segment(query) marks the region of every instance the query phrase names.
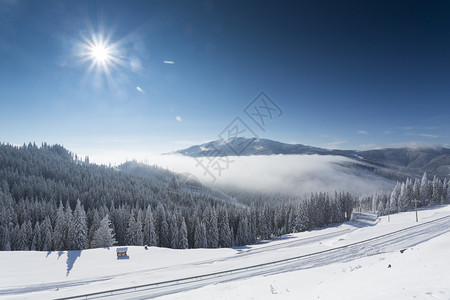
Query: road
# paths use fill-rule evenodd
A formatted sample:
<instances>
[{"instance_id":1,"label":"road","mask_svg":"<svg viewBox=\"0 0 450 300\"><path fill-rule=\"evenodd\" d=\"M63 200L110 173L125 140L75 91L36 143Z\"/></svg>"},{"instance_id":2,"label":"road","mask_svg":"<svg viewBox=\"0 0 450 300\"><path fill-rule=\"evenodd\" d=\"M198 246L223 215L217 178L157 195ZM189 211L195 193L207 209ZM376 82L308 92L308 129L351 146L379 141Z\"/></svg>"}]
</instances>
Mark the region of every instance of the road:
<instances>
[{"instance_id":1,"label":"road","mask_svg":"<svg viewBox=\"0 0 450 300\"><path fill-rule=\"evenodd\" d=\"M88 295L74 295L75 297L61 299L146 299L185 291L223 282L250 278L256 276L275 274L323 266L334 263L351 261L362 257L409 248L450 231L450 215L441 218L399 230L372 237L365 240L340 244L318 251L311 251L311 245L327 241L334 238L348 234L350 230L343 230L309 238L283 242L273 245L265 246L252 250L244 251L233 257L213 261L207 260L196 264L199 269L193 269L192 276L180 278L175 278L161 282L154 282L145 286L129 287L124 289ZM297 256L283 257L283 249L295 247L308 249L308 252ZM201 266L216 263L219 271L215 273L201 273ZM271 260L264 260L268 253L273 253L280 252L281 259L273 259L277 256L271 256ZM229 265L240 266L239 268L225 268Z\"/></svg>"}]
</instances>

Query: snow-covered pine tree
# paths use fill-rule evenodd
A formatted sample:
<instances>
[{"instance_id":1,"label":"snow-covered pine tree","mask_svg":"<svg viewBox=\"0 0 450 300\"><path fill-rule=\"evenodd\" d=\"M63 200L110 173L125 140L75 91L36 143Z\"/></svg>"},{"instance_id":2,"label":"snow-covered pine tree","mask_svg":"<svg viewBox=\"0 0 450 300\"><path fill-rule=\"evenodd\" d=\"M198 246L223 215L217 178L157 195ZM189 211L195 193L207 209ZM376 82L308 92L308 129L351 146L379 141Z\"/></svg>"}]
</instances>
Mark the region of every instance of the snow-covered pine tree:
<instances>
[{"instance_id":1,"label":"snow-covered pine tree","mask_svg":"<svg viewBox=\"0 0 450 300\"><path fill-rule=\"evenodd\" d=\"M69 243L68 250L82 250L88 247L87 227L86 220L86 215L84 209L81 204L80 200L78 198L77 203L72 216L72 221L68 230L68 245Z\"/></svg>"},{"instance_id":2,"label":"snow-covered pine tree","mask_svg":"<svg viewBox=\"0 0 450 300\"><path fill-rule=\"evenodd\" d=\"M143 219L143 213L142 209L139 209L137 215L136 220L137 226L137 230L136 232L138 245L143 245L143 227L142 223Z\"/></svg>"},{"instance_id":3,"label":"snow-covered pine tree","mask_svg":"<svg viewBox=\"0 0 450 300\"><path fill-rule=\"evenodd\" d=\"M219 244L219 231L218 226L217 215L215 210L213 206L212 208L208 209L207 214L206 222L207 238L208 243L207 247L210 248L217 248Z\"/></svg>"},{"instance_id":4,"label":"snow-covered pine tree","mask_svg":"<svg viewBox=\"0 0 450 300\"><path fill-rule=\"evenodd\" d=\"M198 217L196 219L194 233L194 248L206 248L207 246L206 228L205 224L201 221L200 221Z\"/></svg>"},{"instance_id":5,"label":"snow-covered pine tree","mask_svg":"<svg viewBox=\"0 0 450 300\"><path fill-rule=\"evenodd\" d=\"M373 212L377 211L378 204L379 200L379 196L377 194L373 194L375 195L372 195L371 200L371 211Z\"/></svg>"},{"instance_id":6,"label":"snow-covered pine tree","mask_svg":"<svg viewBox=\"0 0 450 300\"><path fill-rule=\"evenodd\" d=\"M44 220L41 226L41 230L42 246L41 250L44 251L51 251L52 249L52 227L51 222L49 217L47 216Z\"/></svg>"},{"instance_id":7,"label":"snow-covered pine tree","mask_svg":"<svg viewBox=\"0 0 450 300\"><path fill-rule=\"evenodd\" d=\"M235 245L240 246L247 245L249 242L249 235L248 224L248 220L246 215L244 215L244 216L240 218L238 228L236 234Z\"/></svg>"},{"instance_id":8,"label":"snow-covered pine tree","mask_svg":"<svg viewBox=\"0 0 450 300\"><path fill-rule=\"evenodd\" d=\"M249 224L250 239L250 243L253 243L257 241L257 228L256 228L257 212L256 208L252 208L250 213Z\"/></svg>"},{"instance_id":9,"label":"snow-covered pine tree","mask_svg":"<svg viewBox=\"0 0 450 300\"><path fill-rule=\"evenodd\" d=\"M436 176L434 176L432 183L432 192L431 203L429 203L433 205L442 203L441 202L442 190L442 183L440 179Z\"/></svg>"},{"instance_id":10,"label":"snow-covered pine tree","mask_svg":"<svg viewBox=\"0 0 450 300\"><path fill-rule=\"evenodd\" d=\"M19 240L20 242L19 233L20 227L16 224L14 227L11 223L11 227L7 230L9 230L9 232L10 250L17 250L19 247Z\"/></svg>"},{"instance_id":11,"label":"snow-covered pine tree","mask_svg":"<svg viewBox=\"0 0 450 300\"><path fill-rule=\"evenodd\" d=\"M414 206L414 183L412 179L410 178L408 178L405 183L405 202L403 208L406 211L412 209Z\"/></svg>"},{"instance_id":12,"label":"snow-covered pine tree","mask_svg":"<svg viewBox=\"0 0 450 300\"><path fill-rule=\"evenodd\" d=\"M301 232L307 230L309 222L308 217L308 215L307 204L305 200L304 202L298 203L296 209L296 230L297 232Z\"/></svg>"},{"instance_id":13,"label":"snow-covered pine tree","mask_svg":"<svg viewBox=\"0 0 450 300\"><path fill-rule=\"evenodd\" d=\"M34 233L31 246L31 250L36 251L40 251L42 247L41 230L41 226L40 228L39 222L36 222L34 230Z\"/></svg>"},{"instance_id":14,"label":"snow-covered pine tree","mask_svg":"<svg viewBox=\"0 0 450 300\"><path fill-rule=\"evenodd\" d=\"M188 240L188 235L187 228L185 220L183 216L181 216L179 222L180 222L179 227L178 233L178 237L177 242L178 240L177 248L182 249L186 249L189 247Z\"/></svg>"},{"instance_id":15,"label":"snow-covered pine tree","mask_svg":"<svg viewBox=\"0 0 450 300\"><path fill-rule=\"evenodd\" d=\"M278 205L275 209L274 216L274 234L277 236L279 236L285 233L284 230L285 230L284 223L286 218L284 214L284 211L283 206ZM237 236L239 233L239 226L235 232Z\"/></svg>"},{"instance_id":16,"label":"snow-covered pine tree","mask_svg":"<svg viewBox=\"0 0 450 300\"><path fill-rule=\"evenodd\" d=\"M413 202L412 204L413 206L417 204L417 206L420 206L422 201L421 200L421 190L420 192L421 182L417 179L414 180L413 191Z\"/></svg>"},{"instance_id":17,"label":"snow-covered pine tree","mask_svg":"<svg viewBox=\"0 0 450 300\"><path fill-rule=\"evenodd\" d=\"M25 248L22 250L30 250L33 238L33 228L30 220L28 220L22 224L21 229L23 232L24 244Z\"/></svg>"},{"instance_id":18,"label":"snow-covered pine tree","mask_svg":"<svg viewBox=\"0 0 450 300\"><path fill-rule=\"evenodd\" d=\"M131 214L130 217L128 224L127 235L127 244L130 245L137 245L142 246L143 244L142 224L139 219L137 221L133 214Z\"/></svg>"},{"instance_id":19,"label":"snow-covered pine tree","mask_svg":"<svg viewBox=\"0 0 450 300\"><path fill-rule=\"evenodd\" d=\"M97 230L100 226L100 222L101 220L97 209L95 209L88 214L88 217L90 214L90 218L87 219L91 219L90 225L88 233L88 240L90 247L96 248L93 244L94 235Z\"/></svg>"},{"instance_id":20,"label":"snow-covered pine tree","mask_svg":"<svg viewBox=\"0 0 450 300\"><path fill-rule=\"evenodd\" d=\"M353 209L353 199L350 193L346 193L342 192L338 194L338 207L342 210L341 212L343 219L343 221L349 221L351 218L352 213ZM310 221L310 228L311 228L315 227L313 222ZM311 218L310 214L309 217Z\"/></svg>"},{"instance_id":21,"label":"snow-covered pine tree","mask_svg":"<svg viewBox=\"0 0 450 300\"><path fill-rule=\"evenodd\" d=\"M157 234L159 243L158 246L163 247L170 247L169 232L165 209L163 205L159 204L157 207L156 212L156 220L155 224L156 234Z\"/></svg>"},{"instance_id":22,"label":"snow-covered pine tree","mask_svg":"<svg viewBox=\"0 0 450 300\"><path fill-rule=\"evenodd\" d=\"M385 205L384 200L383 202L381 198L379 202L378 200L377 215L380 216L381 216L385 214Z\"/></svg>"},{"instance_id":23,"label":"snow-covered pine tree","mask_svg":"<svg viewBox=\"0 0 450 300\"><path fill-rule=\"evenodd\" d=\"M116 239L118 244L123 245L127 244L128 240L127 233L129 220L130 218L130 213L122 206L116 209L112 208L110 213L110 217L112 221Z\"/></svg>"},{"instance_id":24,"label":"snow-covered pine tree","mask_svg":"<svg viewBox=\"0 0 450 300\"><path fill-rule=\"evenodd\" d=\"M143 228L143 232L144 244L150 246L155 246L157 245L156 241L156 237L154 224L154 220L152 210L150 205L148 205L145 215L144 219Z\"/></svg>"},{"instance_id":25,"label":"snow-covered pine tree","mask_svg":"<svg viewBox=\"0 0 450 300\"><path fill-rule=\"evenodd\" d=\"M407 209L407 197L406 188L406 184L403 182L401 185L400 193L398 197L398 212L406 211Z\"/></svg>"},{"instance_id":26,"label":"snow-covered pine tree","mask_svg":"<svg viewBox=\"0 0 450 300\"><path fill-rule=\"evenodd\" d=\"M113 230L111 227L111 222L108 215L106 215L100 222L99 228L96 230L93 236L93 239L91 243L92 247L97 248L109 247L113 246L116 242L114 235Z\"/></svg>"},{"instance_id":27,"label":"snow-covered pine tree","mask_svg":"<svg viewBox=\"0 0 450 300\"><path fill-rule=\"evenodd\" d=\"M332 217L331 205L331 201L328 193L324 193L323 196L322 206L324 222L324 226L331 224Z\"/></svg>"},{"instance_id":28,"label":"snow-covered pine tree","mask_svg":"<svg viewBox=\"0 0 450 300\"><path fill-rule=\"evenodd\" d=\"M429 182L427 178L427 173L425 172L422 177L421 181L420 194L420 200L422 205L428 205L429 203L430 197L429 199L430 189Z\"/></svg>"},{"instance_id":29,"label":"snow-covered pine tree","mask_svg":"<svg viewBox=\"0 0 450 300\"><path fill-rule=\"evenodd\" d=\"M443 193L441 201L441 204L449 203L449 199L450 195L449 196L450 186L450 179L445 179L443 183Z\"/></svg>"},{"instance_id":30,"label":"snow-covered pine tree","mask_svg":"<svg viewBox=\"0 0 450 300\"><path fill-rule=\"evenodd\" d=\"M131 214L129 218L128 225L126 233L126 242L124 242L128 245L135 245L136 243L136 220L133 214Z\"/></svg>"},{"instance_id":31,"label":"snow-covered pine tree","mask_svg":"<svg viewBox=\"0 0 450 300\"><path fill-rule=\"evenodd\" d=\"M53 241L53 249L57 250L58 251L65 250L66 248L65 243L67 234L66 229L66 223L64 211L64 208L61 202L60 203L58 209L56 213L56 219L55 226L54 228L52 237Z\"/></svg>"},{"instance_id":32,"label":"snow-covered pine tree","mask_svg":"<svg viewBox=\"0 0 450 300\"><path fill-rule=\"evenodd\" d=\"M7 251L11 251L11 247L10 232L6 225L1 225L0 228L0 250Z\"/></svg>"},{"instance_id":33,"label":"snow-covered pine tree","mask_svg":"<svg viewBox=\"0 0 450 300\"><path fill-rule=\"evenodd\" d=\"M30 249L26 249L27 237L24 229L25 225L26 224L22 224L20 227L17 223L12 231L11 238L11 246L12 250L28 250Z\"/></svg>"},{"instance_id":34,"label":"snow-covered pine tree","mask_svg":"<svg viewBox=\"0 0 450 300\"><path fill-rule=\"evenodd\" d=\"M178 247L178 231L177 216L177 212L173 212L175 213L168 214L167 220L169 232L170 248L177 249Z\"/></svg>"},{"instance_id":35,"label":"snow-covered pine tree","mask_svg":"<svg viewBox=\"0 0 450 300\"><path fill-rule=\"evenodd\" d=\"M233 242L233 237L229 223L229 219L227 209L223 208L219 210L218 218L219 236L219 247L225 248L226 247L231 247Z\"/></svg>"},{"instance_id":36,"label":"snow-covered pine tree","mask_svg":"<svg viewBox=\"0 0 450 300\"><path fill-rule=\"evenodd\" d=\"M258 230L258 238L265 240L270 238L271 231L270 228L270 219L268 209L266 204L265 203L259 213L258 218L257 224Z\"/></svg>"},{"instance_id":37,"label":"snow-covered pine tree","mask_svg":"<svg viewBox=\"0 0 450 300\"><path fill-rule=\"evenodd\" d=\"M391 191L390 202L390 212L392 213L401 211L401 204L399 203L399 199L401 192L401 183L397 182L397 183L392 192Z\"/></svg>"}]
</instances>

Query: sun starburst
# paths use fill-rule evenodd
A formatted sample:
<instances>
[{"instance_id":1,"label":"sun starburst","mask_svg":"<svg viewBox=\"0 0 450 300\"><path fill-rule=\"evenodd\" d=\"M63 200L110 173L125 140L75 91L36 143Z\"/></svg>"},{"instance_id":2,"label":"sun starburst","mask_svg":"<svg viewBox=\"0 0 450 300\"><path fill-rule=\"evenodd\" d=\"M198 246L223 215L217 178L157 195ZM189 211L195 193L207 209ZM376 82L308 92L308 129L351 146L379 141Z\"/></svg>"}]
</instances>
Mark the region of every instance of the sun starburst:
<instances>
[{"instance_id":1,"label":"sun starburst","mask_svg":"<svg viewBox=\"0 0 450 300\"><path fill-rule=\"evenodd\" d=\"M118 43L112 43L109 38L102 34L96 34L92 33L89 37L84 37L78 44L78 48L77 55L83 63L89 62L88 73L94 72L98 73L102 73L108 76L110 76L113 69L117 68L119 65L123 65L124 63L120 57L120 53Z\"/></svg>"},{"instance_id":2,"label":"sun starburst","mask_svg":"<svg viewBox=\"0 0 450 300\"><path fill-rule=\"evenodd\" d=\"M91 53L92 58L94 59L96 63L104 63L110 60L110 52L108 48L104 45L98 45L94 47L93 46Z\"/></svg>"}]
</instances>

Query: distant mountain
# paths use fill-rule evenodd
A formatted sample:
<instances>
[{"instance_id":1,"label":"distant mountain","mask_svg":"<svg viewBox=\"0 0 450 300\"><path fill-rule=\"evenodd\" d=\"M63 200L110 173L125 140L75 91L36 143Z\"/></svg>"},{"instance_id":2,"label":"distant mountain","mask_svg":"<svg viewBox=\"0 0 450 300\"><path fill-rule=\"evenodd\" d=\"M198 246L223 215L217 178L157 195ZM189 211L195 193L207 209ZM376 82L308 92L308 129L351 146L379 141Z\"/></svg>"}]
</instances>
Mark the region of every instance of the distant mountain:
<instances>
[{"instance_id":1,"label":"distant mountain","mask_svg":"<svg viewBox=\"0 0 450 300\"><path fill-rule=\"evenodd\" d=\"M437 147L435 148L393 148L381 149L358 152L359 156L366 160L380 164L399 167L408 170L422 173L425 172L443 177L450 177L450 149L441 147Z\"/></svg>"},{"instance_id":2,"label":"distant mountain","mask_svg":"<svg viewBox=\"0 0 450 300\"><path fill-rule=\"evenodd\" d=\"M240 138L231 139L227 141L221 140L212 141L204 144L192 146L186 149L175 151L177 153L192 157L211 156L227 156L240 155L244 156L257 155L296 154L315 154L352 156L355 151L335 150L331 150L299 144L288 144L267 139L255 138Z\"/></svg>"},{"instance_id":3,"label":"distant mountain","mask_svg":"<svg viewBox=\"0 0 450 300\"><path fill-rule=\"evenodd\" d=\"M424 172L443 177L450 177L450 149L441 147L429 148L389 148L364 151L350 150L331 150L299 144L288 144L267 139L253 138L236 138L225 141L223 140L217 140L176 151L176 153L191 157L212 156L231 156L238 155L242 156L261 155L286 155L291 154L312 155L310 154L344 156L354 159L358 167L370 168L372 171L391 174L392 172L399 173L391 179L402 179L406 176L419 176Z\"/></svg>"}]
</instances>

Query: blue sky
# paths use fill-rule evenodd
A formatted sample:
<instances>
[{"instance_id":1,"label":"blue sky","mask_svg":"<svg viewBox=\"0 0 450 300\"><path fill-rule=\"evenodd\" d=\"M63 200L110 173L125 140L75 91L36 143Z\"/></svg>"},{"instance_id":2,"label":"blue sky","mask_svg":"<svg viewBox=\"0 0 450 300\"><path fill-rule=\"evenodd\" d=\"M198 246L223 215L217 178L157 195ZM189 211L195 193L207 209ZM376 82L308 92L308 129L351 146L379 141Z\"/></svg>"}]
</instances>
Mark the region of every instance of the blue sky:
<instances>
[{"instance_id":1,"label":"blue sky","mask_svg":"<svg viewBox=\"0 0 450 300\"><path fill-rule=\"evenodd\" d=\"M214 139L238 116L258 136L286 142L294 142L327 148L366 149L407 145L449 145L450 113L450 3L446 1L236 1L48 1L0 0L0 141L16 144L32 142L59 143L82 155L112 151L128 158L141 157L143 153L167 152ZM268 121L263 132L243 111L262 90L282 109L282 115ZM106 62L94 56L92 46L99 45L107 52Z\"/></svg>"}]
</instances>

